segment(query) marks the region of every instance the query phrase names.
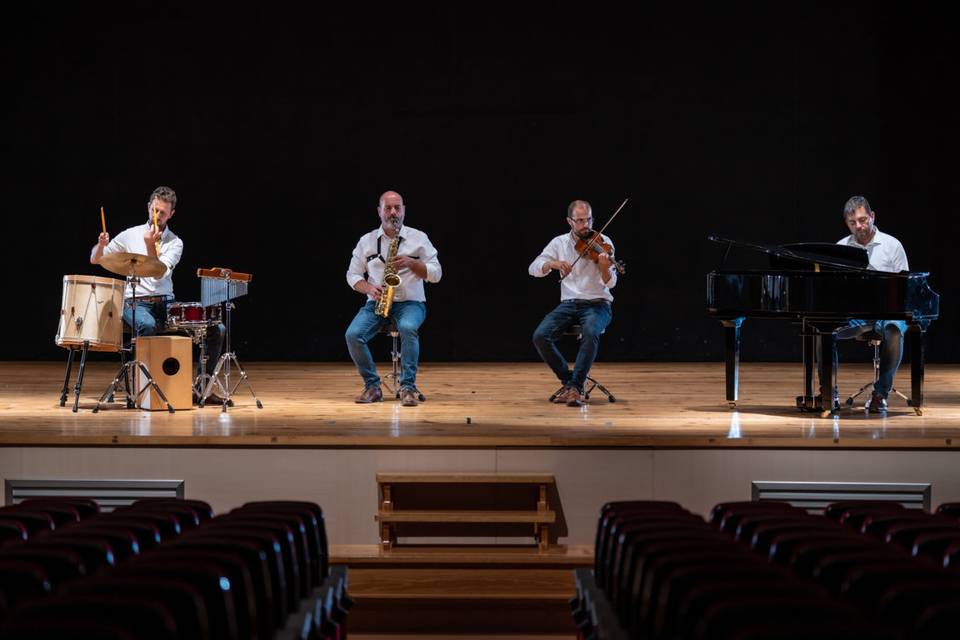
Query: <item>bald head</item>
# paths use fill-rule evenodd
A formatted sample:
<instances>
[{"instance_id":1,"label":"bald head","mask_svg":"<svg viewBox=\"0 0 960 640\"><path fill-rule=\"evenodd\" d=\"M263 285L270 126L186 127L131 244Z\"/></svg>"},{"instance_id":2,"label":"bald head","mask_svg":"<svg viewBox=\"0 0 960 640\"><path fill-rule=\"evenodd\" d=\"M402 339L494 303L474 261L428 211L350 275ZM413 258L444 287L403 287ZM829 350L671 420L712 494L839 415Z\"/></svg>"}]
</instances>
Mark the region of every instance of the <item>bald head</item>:
<instances>
[{"instance_id":1,"label":"bald head","mask_svg":"<svg viewBox=\"0 0 960 640\"><path fill-rule=\"evenodd\" d=\"M394 230L403 224L405 213L405 208L401 194L394 191L386 191L380 197L378 208L378 214L381 220L383 229L392 237Z\"/></svg>"},{"instance_id":2,"label":"bald head","mask_svg":"<svg viewBox=\"0 0 960 640\"><path fill-rule=\"evenodd\" d=\"M403 203L402 196L398 193L389 189L380 195L378 207L383 208L385 200L389 198L392 201L397 199L402 206Z\"/></svg>"}]
</instances>

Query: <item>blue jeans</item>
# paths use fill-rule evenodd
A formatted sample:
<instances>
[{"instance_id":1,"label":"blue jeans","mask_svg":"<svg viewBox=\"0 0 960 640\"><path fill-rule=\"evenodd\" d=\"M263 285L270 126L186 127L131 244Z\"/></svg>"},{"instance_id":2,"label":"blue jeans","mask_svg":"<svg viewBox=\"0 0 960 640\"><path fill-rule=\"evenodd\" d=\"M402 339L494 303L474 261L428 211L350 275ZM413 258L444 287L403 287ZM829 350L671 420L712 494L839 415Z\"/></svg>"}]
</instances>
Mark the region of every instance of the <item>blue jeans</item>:
<instances>
[{"instance_id":1,"label":"blue jeans","mask_svg":"<svg viewBox=\"0 0 960 640\"><path fill-rule=\"evenodd\" d=\"M880 394L885 400L893 386L893 381L902 359L903 349L903 340L906 330L906 322L899 320L886 320L868 321L853 319L847 323L851 326L866 326L869 322L873 322L874 328L883 338L880 348L879 377L874 386L874 392ZM835 367L837 357L835 352Z\"/></svg>"},{"instance_id":2,"label":"blue jeans","mask_svg":"<svg viewBox=\"0 0 960 640\"><path fill-rule=\"evenodd\" d=\"M568 300L562 302L544 318L533 334L533 343L543 361L550 367L563 385L574 386L582 392L586 379L597 355L600 336L612 320L612 307L608 301ZM574 324L579 324L582 328L582 337L572 373L565 358L558 349L556 344L565 329Z\"/></svg>"},{"instance_id":3,"label":"blue jeans","mask_svg":"<svg viewBox=\"0 0 960 640\"><path fill-rule=\"evenodd\" d=\"M149 336L154 335L165 328L167 316L166 308L168 303L173 302L173 296L164 296L161 300L153 302L145 302L138 299L136 307L136 320L135 335L140 336ZM124 299L123 321L133 329L132 299Z\"/></svg>"},{"instance_id":4,"label":"blue jeans","mask_svg":"<svg viewBox=\"0 0 960 640\"><path fill-rule=\"evenodd\" d=\"M348 350L366 387L379 386L380 380L368 343L390 319L375 315L375 302L369 300L360 309L347 329L345 336ZM418 331L426 316L426 304L418 301L402 301L392 303L390 316L396 324L401 342L402 369L400 387L414 389L419 357L419 336Z\"/></svg>"},{"instance_id":5,"label":"blue jeans","mask_svg":"<svg viewBox=\"0 0 960 640\"><path fill-rule=\"evenodd\" d=\"M149 302L143 302L138 299L136 311L137 336L151 336L166 331L167 319L167 305L174 301L174 296L164 296L161 301ZM221 323L208 326L206 339L208 360L206 369L208 374L212 374L223 348L225 333L225 326ZM125 300L123 315L124 322L129 326L133 327L133 320L132 305L129 304L130 300ZM199 355L195 359L199 367Z\"/></svg>"}]
</instances>

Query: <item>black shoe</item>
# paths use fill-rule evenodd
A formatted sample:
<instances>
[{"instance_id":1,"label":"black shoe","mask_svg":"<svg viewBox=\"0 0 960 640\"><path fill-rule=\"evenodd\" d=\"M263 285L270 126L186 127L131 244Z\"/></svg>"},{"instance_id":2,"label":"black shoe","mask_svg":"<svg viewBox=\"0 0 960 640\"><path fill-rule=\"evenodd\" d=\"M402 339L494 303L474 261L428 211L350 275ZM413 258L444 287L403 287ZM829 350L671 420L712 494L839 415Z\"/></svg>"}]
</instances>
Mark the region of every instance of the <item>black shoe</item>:
<instances>
[{"instance_id":1,"label":"black shoe","mask_svg":"<svg viewBox=\"0 0 960 640\"><path fill-rule=\"evenodd\" d=\"M212 394L207 396L203 403L204 406L215 405L222 406L225 400L216 394ZM193 404L198 405L200 404L200 398L198 394L194 393L193 396ZM232 399L226 401L227 407L233 407L234 403Z\"/></svg>"}]
</instances>

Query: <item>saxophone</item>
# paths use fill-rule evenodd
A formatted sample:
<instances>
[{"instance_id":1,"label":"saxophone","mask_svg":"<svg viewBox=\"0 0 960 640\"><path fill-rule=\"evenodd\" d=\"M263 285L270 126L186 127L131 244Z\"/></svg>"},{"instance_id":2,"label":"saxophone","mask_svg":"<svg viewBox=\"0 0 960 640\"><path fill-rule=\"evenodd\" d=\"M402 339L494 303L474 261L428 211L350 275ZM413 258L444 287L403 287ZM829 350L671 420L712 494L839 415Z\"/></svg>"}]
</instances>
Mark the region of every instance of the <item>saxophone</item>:
<instances>
[{"instance_id":1,"label":"saxophone","mask_svg":"<svg viewBox=\"0 0 960 640\"><path fill-rule=\"evenodd\" d=\"M396 287L400 286L402 281L395 269L390 265L390 261L397 255L400 238L400 229L401 225L398 220L395 225L395 234L389 246L385 264L380 297L376 304L375 315L386 318L390 316L389 315Z\"/></svg>"}]
</instances>

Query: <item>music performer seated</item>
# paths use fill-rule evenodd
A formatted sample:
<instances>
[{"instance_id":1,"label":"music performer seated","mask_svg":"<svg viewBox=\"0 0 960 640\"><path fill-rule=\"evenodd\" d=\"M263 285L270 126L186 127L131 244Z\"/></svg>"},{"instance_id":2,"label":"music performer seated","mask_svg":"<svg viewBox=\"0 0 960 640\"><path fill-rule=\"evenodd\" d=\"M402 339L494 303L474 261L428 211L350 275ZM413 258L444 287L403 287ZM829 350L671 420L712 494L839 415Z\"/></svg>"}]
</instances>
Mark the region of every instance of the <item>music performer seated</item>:
<instances>
[{"instance_id":1,"label":"music performer seated","mask_svg":"<svg viewBox=\"0 0 960 640\"><path fill-rule=\"evenodd\" d=\"M868 252L870 270L896 273L909 270L907 257L902 245L896 238L879 230L875 223L876 214L864 196L852 196L843 206L843 219L850 233L836 243L863 248ZM882 336L879 376L867 405L869 412L879 413L887 411L887 398L903 355L903 338L906 331L906 322L899 320L889 320L867 321L854 319L849 321L850 326L863 326L873 322L875 330ZM837 392L836 387L833 393L836 399ZM834 356L836 365L836 350Z\"/></svg>"},{"instance_id":2,"label":"music performer seated","mask_svg":"<svg viewBox=\"0 0 960 640\"><path fill-rule=\"evenodd\" d=\"M585 258L578 260L577 241L592 236L592 206L585 200L574 200L567 208L567 222L571 231L553 238L529 267L529 274L540 279L556 269L562 278L560 282L561 303L543 319L533 334L533 343L540 356L559 379L564 389L553 401L580 407L584 402L584 384L598 352L600 337L612 319L612 295L610 291L617 283L617 275L612 256L604 252L599 254L596 262ZM566 359L558 349L556 343L566 328L577 323L582 327L582 337L572 373ZM612 253L613 243L608 237L602 236L603 241L610 246Z\"/></svg>"},{"instance_id":3,"label":"music performer seated","mask_svg":"<svg viewBox=\"0 0 960 640\"><path fill-rule=\"evenodd\" d=\"M161 277L140 277L137 285L136 336L148 336L166 332L167 305L174 301L172 274L182 255L184 243L169 227L169 220L174 216L177 199L176 192L171 188L159 185L150 195L147 205L148 218L145 223L126 229L111 240L109 233L104 231L99 234L97 244L91 249L90 264L99 264L103 256L115 252L124 252L156 257L167 269ZM206 334L208 359L207 372L211 374L222 350L225 327L221 323L208 328ZM124 293L125 298L123 320L133 331L132 287L128 285Z\"/></svg>"},{"instance_id":4,"label":"music performer seated","mask_svg":"<svg viewBox=\"0 0 960 640\"><path fill-rule=\"evenodd\" d=\"M405 208L402 197L394 191L387 191L380 196L378 212L381 223L378 228L362 236L354 249L346 275L347 284L367 298L346 330L345 337L350 355L364 383L364 391L354 400L358 403L382 402L381 382L368 343L388 321L389 316L394 318L400 336L402 368L400 384L400 397L402 406L417 406L419 393L416 387L419 354L419 329L426 316L424 281L434 283L440 280L442 273L436 250L425 233L404 224ZM401 283L393 288L392 301L388 308L378 304L385 289L384 274L388 266L400 279ZM390 250L396 246L395 256Z\"/></svg>"}]
</instances>

